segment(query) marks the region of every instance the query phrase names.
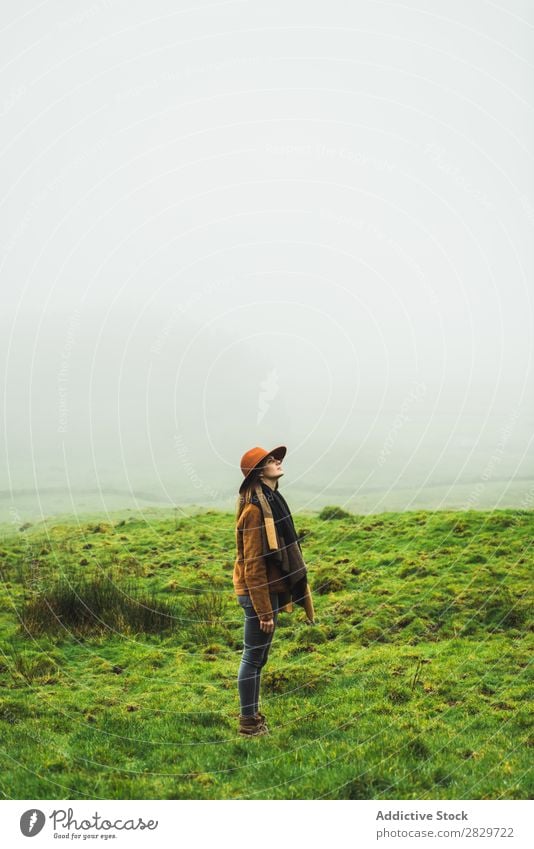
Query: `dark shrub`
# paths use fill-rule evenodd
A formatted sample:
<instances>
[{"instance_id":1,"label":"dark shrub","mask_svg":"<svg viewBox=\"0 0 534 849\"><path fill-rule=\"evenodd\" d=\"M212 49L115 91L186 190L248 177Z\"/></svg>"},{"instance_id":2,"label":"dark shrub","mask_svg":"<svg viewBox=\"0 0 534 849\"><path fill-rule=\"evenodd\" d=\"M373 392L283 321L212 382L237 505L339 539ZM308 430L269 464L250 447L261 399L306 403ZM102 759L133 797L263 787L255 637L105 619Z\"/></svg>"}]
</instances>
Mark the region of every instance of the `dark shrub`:
<instances>
[{"instance_id":1,"label":"dark shrub","mask_svg":"<svg viewBox=\"0 0 534 849\"><path fill-rule=\"evenodd\" d=\"M173 629L177 623L176 611L169 602L157 600L154 596L136 596L135 591L130 585L121 587L102 575L68 580L63 577L48 587L42 588L26 601L21 611L21 629L29 634L56 633L60 634L71 633L78 635L113 631L121 633L156 633Z\"/></svg>"},{"instance_id":2,"label":"dark shrub","mask_svg":"<svg viewBox=\"0 0 534 849\"><path fill-rule=\"evenodd\" d=\"M346 519L351 519L351 514L345 511L341 508L337 506L325 506L322 510L319 515L319 519L324 521Z\"/></svg>"}]
</instances>

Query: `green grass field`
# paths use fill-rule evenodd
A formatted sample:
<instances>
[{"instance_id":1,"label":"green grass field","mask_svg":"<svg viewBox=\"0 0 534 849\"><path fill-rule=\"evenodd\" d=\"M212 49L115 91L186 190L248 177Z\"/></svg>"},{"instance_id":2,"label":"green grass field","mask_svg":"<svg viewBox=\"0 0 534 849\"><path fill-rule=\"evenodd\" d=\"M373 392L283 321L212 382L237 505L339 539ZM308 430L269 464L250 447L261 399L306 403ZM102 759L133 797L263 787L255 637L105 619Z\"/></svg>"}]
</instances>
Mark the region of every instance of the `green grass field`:
<instances>
[{"instance_id":1,"label":"green grass field","mask_svg":"<svg viewBox=\"0 0 534 849\"><path fill-rule=\"evenodd\" d=\"M280 615L269 661L263 672L261 709L267 716L272 735L244 740L236 734L239 710L236 679L241 650L243 614L233 595L232 574L235 551L234 516L210 511L175 522L171 516L158 517L29 526L4 537L1 544L0 682L1 792L4 798L23 799L532 799L532 676L532 614L528 596L532 583L534 512L498 509L494 511L388 513L327 519L316 516L295 516L314 596L318 625L307 626L302 608Z\"/></svg>"}]
</instances>

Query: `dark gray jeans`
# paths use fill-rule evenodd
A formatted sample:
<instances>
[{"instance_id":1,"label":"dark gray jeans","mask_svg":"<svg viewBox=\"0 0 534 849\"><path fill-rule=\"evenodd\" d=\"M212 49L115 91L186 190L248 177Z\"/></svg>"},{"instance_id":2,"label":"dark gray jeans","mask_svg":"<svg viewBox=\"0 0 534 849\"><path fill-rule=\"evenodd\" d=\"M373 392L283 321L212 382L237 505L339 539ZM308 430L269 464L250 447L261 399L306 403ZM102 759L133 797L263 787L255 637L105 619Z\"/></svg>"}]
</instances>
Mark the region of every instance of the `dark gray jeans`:
<instances>
[{"instance_id":1,"label":"dark gray jeans","mask_svg":"<svg viewBox=\"0 0 534 849\"><path fill-rule=\"evenodd\" d=\"M245 617L244 628L244 647L238 674L238 686L241 712L241 716L252 716L258 712L261 670L266 663L278 617L278 593L270 593L275 628L272 633L267 633L261 630L259 619L248 595L240 595L236 597L244 612Z\"/></svg>"}]
</instances>

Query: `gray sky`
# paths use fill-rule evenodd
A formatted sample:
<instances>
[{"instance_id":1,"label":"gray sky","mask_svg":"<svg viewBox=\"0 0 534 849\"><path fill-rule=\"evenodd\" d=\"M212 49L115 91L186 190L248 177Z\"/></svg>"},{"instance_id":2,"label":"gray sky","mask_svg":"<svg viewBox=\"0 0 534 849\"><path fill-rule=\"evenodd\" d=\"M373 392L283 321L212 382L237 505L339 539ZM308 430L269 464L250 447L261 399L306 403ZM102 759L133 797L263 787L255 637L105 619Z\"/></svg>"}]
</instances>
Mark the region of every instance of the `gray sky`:
<instances>
[{"instance_id":1,"label":"gray sky","mask_svg":"<svg viewBox=\"0 0 534 849\"><path fill-rule=\"evenodd\" d=\"M0 343L4 410L0 516L13 521L52 511L195 503L232 508L241 478L239 459L248 447L288 445L283 490L295 509L318 509L327 502L363 510L533 505L532 285L534 204L532 155L534 10L528 2L403 2L116 2L6 2L2 5L0 114L2 122L1 266L3 286Z\"/></svg>"}]
</instances>

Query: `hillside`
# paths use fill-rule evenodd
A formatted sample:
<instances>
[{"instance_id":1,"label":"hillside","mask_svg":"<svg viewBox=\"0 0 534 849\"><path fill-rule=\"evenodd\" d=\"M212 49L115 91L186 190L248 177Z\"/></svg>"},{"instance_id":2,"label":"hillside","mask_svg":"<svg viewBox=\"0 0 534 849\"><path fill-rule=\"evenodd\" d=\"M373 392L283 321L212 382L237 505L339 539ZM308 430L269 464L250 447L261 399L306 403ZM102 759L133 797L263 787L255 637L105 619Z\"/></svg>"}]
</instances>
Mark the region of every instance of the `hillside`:
<instances>
[{"instance_id":1,"label":"hillside","mask_svg":"<svg viewBox=\"0 0 534 849\"><path fill-rule=\"evenodd\" d=\"M533 511L492 511L387 513L362 516L325 511L318 516L295 517L314 595L318 624L308 626L302 608L281 615L262 680L262 704L272 735L246 741L236 735L238 707L236 678L242 644L242 612L233 595L234 516L211 511L179 519L135 516L115 522L95 520L24 528L3 536L0 549L1 604L0 725L3 743L1 789L5 797L22 799L105 798L467 799L532 797L531 751L533 736L527 696L531 692L532 622L531 598L534 519Z\"/></svg>"}]
</instances>

